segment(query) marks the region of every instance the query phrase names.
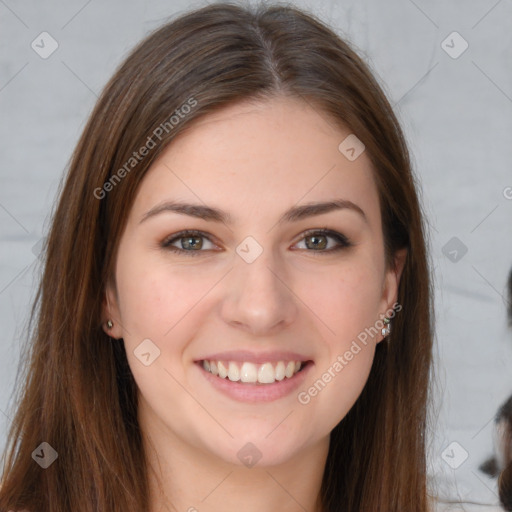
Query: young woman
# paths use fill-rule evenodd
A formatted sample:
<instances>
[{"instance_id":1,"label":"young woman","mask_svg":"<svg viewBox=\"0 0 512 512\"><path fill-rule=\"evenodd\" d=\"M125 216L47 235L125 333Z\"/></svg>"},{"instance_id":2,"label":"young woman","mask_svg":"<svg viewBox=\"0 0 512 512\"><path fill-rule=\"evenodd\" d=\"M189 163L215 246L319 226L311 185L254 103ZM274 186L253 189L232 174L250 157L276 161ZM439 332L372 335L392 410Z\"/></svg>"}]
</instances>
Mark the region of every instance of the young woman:
<instances>
[{"instance_id":1,"label":"young woman","mask_svg":"<svg viewBox=\"0 0 512 512\"><path fill-rule=\"evenodd\" d=\"M107 84L76 148L47 241L44 272L35 306L32 353L5 460L0 510L59 511L197 511L426 512L430 503L426 483L426 447L433 318L431 281L424 222L404 137L390 105L372 74L350 46L317 19L291 7L243 8L228 4L216 4L191 12L160 28L139 44Z\"/></svg>"}]
</instances>

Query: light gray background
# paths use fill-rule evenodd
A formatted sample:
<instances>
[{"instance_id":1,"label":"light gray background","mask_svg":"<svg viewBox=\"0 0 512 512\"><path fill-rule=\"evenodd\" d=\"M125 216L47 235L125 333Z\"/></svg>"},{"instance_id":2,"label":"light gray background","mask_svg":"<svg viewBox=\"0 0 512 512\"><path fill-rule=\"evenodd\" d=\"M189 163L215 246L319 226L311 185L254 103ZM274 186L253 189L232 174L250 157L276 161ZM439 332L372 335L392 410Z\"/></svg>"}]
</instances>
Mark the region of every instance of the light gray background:
<instances>
[{"instance_id":1,"label":"light gray background","mask_svg":"<svg viewBox=\"0 0 512 512\"><path fill-rule=\"evenodd\" d=\"M435 272L437 320L436 363L439 392L439 419L431 436L430 473L444 499L497 504L496 483L479 472L478 465L490 454L492 418L498 406L512 391L512 334L506 328L505 283L512 260L512 185L512 2L508 0L463 1L377 0L296 1L291 3L311 11L357 45L385 89L403 125L423 191L422 199L429 222ZM38 275L37 246L46 231L57 188L78 138L99 92L125 55L148 31L162 24L167 18L208 2L114 0L32 1L0 0L0 152L1 156L0 221L0 411L0 438L3 444L13 405L10 400L20 352L20 343ZM58 48L48 59L42 59L30 45L45 30L58 42ZM441 47L444 40L456 30L470 46L455 60ZM456 263L443 253L444 245L455 236L469 249ZM442 452L454 441L458 443L449 455L460 460L467 451L468 459L454 470L443 459ZM446 40L454 52L461 48L459 40Z\"/></svg>"}]
</instances>

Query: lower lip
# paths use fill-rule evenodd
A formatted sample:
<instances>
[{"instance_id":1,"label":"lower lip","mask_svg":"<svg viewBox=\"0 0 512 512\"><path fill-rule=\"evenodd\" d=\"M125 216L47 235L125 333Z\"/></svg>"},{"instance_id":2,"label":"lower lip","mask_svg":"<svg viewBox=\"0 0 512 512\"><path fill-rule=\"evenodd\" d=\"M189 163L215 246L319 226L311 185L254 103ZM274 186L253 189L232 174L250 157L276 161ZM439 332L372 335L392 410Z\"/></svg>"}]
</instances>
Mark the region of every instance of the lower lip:
<instances>
[{"instance_id":1,"label":"lower lip","mask_svg":"<svg viewBox=\"0 0 512 512\"><path fill-rule=\"evenodd\" d=\"M290 378L285 378L280 381L276 381L271 384L262 384L234 382L226 378L221 378L212 374L204 369L201 362L196 364L206 380L211 383L213 387L225 395L237 401L252 403L257 402L267 402L274 401L289 395L303 383L313 364L310 360L303 369Z\"/></svg>"}]
</instances>

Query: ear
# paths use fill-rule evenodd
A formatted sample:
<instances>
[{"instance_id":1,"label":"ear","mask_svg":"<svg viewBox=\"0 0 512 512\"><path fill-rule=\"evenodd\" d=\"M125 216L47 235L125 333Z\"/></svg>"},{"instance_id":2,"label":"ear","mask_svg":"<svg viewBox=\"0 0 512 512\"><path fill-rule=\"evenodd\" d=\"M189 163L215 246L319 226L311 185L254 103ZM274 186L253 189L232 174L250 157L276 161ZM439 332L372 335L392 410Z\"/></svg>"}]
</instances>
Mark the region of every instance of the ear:
<instances>
[{"instance_id":1,"label":"ear","mask_svg":"<svg viewBox=\"0 0 512 512\"><path fill-rule=\"evenodd\" d=\"M407 248L402 248L395 252L393 264L386 272L382 288L382 294L380 306L380 314L382 319L387 314L385 313L393 309L393 305L397 302L400 279L405 265L407 254Z\"/></svg>"},{"instance_id":2,"label":"ear","mask_svg":"<svg viewBox=\"0 0 512 512\"><path fill-rule=\"evenodd\" d=\"M105 288L102 304L102 327L106 334L113 338L120 339L123 335L120 318L121 318L117 291L114 283L110 279ZM109 328L107 324L109 319L113 324L112 328Z\"/></svg>"}]
</instances>

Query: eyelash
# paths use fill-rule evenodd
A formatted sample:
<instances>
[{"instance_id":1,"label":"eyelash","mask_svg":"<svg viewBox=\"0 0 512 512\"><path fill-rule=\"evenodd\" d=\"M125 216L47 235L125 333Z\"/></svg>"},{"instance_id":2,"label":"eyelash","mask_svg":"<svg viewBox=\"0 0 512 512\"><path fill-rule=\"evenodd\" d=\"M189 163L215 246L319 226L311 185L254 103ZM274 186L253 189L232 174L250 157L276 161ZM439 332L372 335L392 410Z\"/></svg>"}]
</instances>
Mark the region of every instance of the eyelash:
<instances>
[{"instance_id":1,"label":"eyelash","mask_svg":"<svg viewBox=\"0 0 512 512\"><path fill-rule=\"evenodd\" d=\"M325 254L337 252L341 250L349 248L353 245L348 238L344 235L335 231L327 229L313 229L305 232L299 242L308 237L313 236L326 236L334 239L339 245L333 248L321 250L298 249L312 253ZM191 256L195 256L211 250L187 250L172 246L172 243L184 238L197 237L202 237L207 239L213 243L205 232L194 230L186 230L175 234L165 239L161 244L162 248L166 249L179 254L186 254Z\"/></svg>"}]
</instances>

